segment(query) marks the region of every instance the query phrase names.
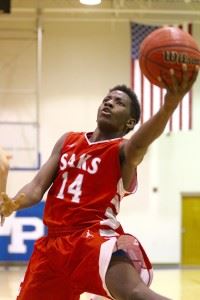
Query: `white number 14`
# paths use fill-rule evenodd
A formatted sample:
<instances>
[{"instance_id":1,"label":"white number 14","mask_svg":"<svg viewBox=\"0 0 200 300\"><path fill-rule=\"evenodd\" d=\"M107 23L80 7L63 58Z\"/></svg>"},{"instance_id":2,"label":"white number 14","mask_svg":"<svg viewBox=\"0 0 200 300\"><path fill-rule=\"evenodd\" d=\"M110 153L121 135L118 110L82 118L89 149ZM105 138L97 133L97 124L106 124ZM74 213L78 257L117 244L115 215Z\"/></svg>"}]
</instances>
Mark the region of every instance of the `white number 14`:
<instances>
[{"instance_id":1,"label":"white number 14","mask_svg":"<svg viewBox=\"0 0 200 300\"><path fill-rule=\"evenodd\" d=\"M80 197L82 193L82 191L81 189L84 175L83 174L79 174L72 183L68 186L68 190L67 191L68 193L73 195L71 201L77 203L81 202L80 201ZM57 193L57 198L62 199L64 199L64 192L67 184L68 176L68 172L64 172L62 176L63 180L61 186L61 187L58 194Z\"/></svg>"}]
</instances>

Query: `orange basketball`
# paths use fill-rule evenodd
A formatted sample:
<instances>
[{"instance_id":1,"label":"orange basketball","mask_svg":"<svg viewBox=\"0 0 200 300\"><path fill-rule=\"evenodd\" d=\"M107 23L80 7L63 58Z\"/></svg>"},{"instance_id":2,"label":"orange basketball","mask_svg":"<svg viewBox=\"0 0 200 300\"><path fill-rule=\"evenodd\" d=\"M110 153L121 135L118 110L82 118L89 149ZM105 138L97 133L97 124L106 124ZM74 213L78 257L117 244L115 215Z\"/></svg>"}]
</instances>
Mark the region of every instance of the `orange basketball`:
<instances>
[{"instance_id":1,"label":"orange basketball","mask_svg":"<svg viewBox=\"0 0 200 300\"><path fill-rule=\"evenodd\" d=\"M144 75L148 78L150 82L158 86L162 87L162 84L158 81L157 77L165 73L165 78L169 83L170 81L169 69L173 68L177 77L181 80L182 76L182 63L187 64L190 78L191 77L196 65L200 65L200 51L198 45L192 36L188 33L178 28L174 27L164 27L157 29L151 33L145 38L141 44L140 48L139 59L140 68Z\"/></svg>"}]
</instances>

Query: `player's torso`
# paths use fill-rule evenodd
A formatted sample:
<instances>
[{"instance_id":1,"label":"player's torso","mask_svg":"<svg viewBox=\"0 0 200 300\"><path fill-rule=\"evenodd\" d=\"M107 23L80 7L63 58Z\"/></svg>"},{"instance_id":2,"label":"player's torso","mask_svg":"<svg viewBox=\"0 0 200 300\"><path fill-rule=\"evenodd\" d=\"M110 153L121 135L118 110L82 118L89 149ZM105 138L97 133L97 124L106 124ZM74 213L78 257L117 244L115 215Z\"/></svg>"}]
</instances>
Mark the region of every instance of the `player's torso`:
<instances>
[{"instance_id":1,"label":"player's torso","mask_svg":"<svg viewBox=\"0 0 200 300\"><path fill-rule=\"evenodd\" d=\"M115 218L119 208L119 203L124 193L122 185L119 156L119 146L122 140L116 139L91 143L85 133L70 133L67 137L62 149L60 159L58 172L53 184L50 189L47 198L44 219L45 224L49 227L61 227L70 232L78 229L92 227L98 227L102 230L113 231L120 227L120 225Z\"/></svg>"}]
</instances>

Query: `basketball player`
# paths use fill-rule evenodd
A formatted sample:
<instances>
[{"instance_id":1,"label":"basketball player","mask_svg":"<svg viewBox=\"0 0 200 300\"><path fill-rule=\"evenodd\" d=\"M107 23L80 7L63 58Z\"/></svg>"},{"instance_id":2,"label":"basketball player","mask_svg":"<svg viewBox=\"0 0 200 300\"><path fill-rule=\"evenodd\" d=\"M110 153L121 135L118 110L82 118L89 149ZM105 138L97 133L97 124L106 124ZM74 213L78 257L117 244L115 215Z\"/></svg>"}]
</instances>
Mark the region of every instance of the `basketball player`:
<instances>
[{"instance_id":1,"label":"basketball player","mask_svg":"<svg viewBox=\"0 0 200 300\"><path fill-rule=\"evenodd\" d=\"M50 187L47 198L44 214L44 223L48 228L48 234L37 241L24 278L17 300L78 300L81 293L86 292L96 294L111 299L123 300L127 299L166 300L167 298L156 293L149 288L152 278L152 266L141 244L135 237L125 233L116 218L122 198L135 191L137 184L137 166L141 163L149 145L162 134L169 119L184 96L191 88L196 79L198 72L198 67L192 79L188 79L187 67L183 64L183 72L182 81L178 82L173 70L169 70L172 84L168 86L164 76L159 79L167 91L163 105L157 113L144 124L128 139L123 139L124 135L134 128L140 117L140 109L136 95L126 86L117 86L110 90L99 107L97 117L97 128L92 132L88 133L70 132L62 136L55 145L50 157L33 179L19 191L12 200L4 192L0 208L0 212L4 217L8 216L14 211L37 204L42 198L46 190Z\"/></svg>"}]
</instances>

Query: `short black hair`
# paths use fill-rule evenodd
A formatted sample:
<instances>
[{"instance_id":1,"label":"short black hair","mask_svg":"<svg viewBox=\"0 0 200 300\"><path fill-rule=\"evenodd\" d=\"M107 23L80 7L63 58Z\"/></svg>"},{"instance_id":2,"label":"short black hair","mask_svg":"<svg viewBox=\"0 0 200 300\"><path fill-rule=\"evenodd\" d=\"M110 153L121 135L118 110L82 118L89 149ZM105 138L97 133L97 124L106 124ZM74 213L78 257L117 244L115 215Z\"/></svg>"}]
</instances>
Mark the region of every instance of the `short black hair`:
<instances>
[{"instance_id":1,"label":"short black hair","mask_svg":"<svg viewBox=\"0 0 200 300\"><path fill-rule=\"evenodd\" d=\"M137 97L134 91L130 88L123 84L124 85L117 85L110 89L110 92L117 90L121 91L128 95L131 100L131 115L135 120L135 124L137 124L138 123L140 119L141 113L140 105Z\"/></svg>"}]
</instances>

